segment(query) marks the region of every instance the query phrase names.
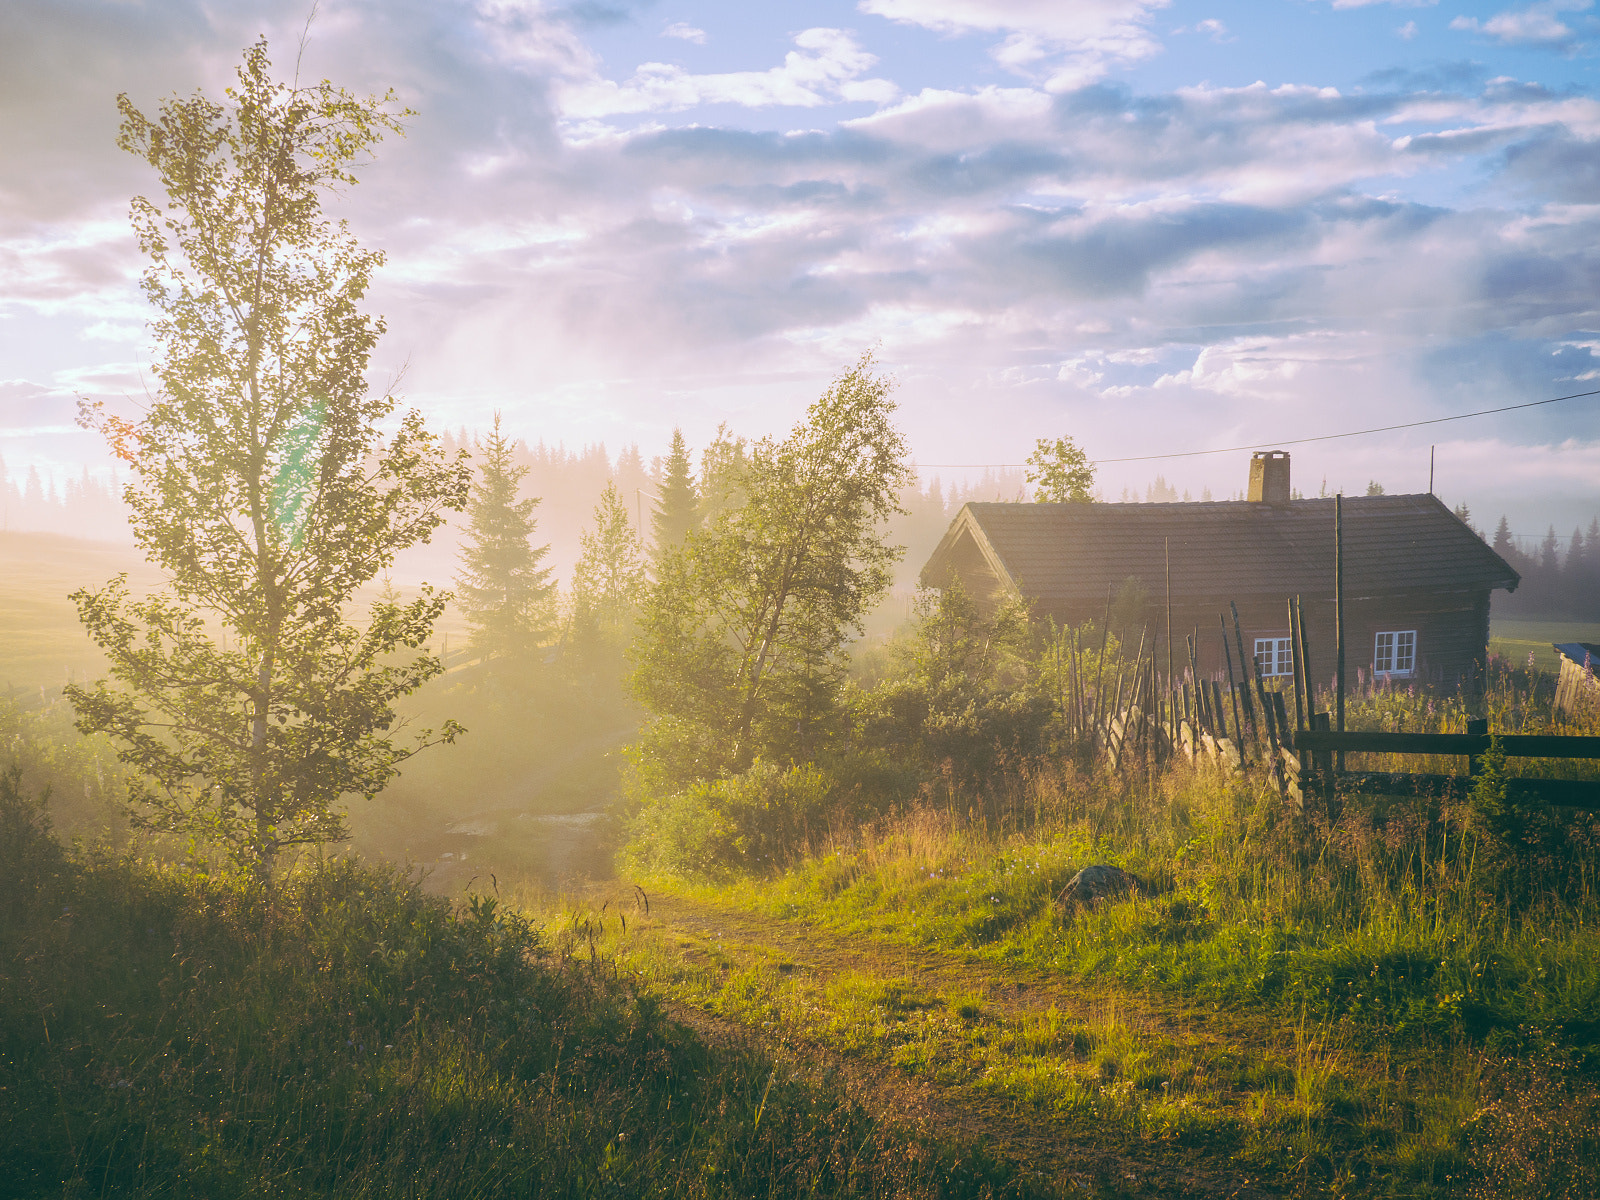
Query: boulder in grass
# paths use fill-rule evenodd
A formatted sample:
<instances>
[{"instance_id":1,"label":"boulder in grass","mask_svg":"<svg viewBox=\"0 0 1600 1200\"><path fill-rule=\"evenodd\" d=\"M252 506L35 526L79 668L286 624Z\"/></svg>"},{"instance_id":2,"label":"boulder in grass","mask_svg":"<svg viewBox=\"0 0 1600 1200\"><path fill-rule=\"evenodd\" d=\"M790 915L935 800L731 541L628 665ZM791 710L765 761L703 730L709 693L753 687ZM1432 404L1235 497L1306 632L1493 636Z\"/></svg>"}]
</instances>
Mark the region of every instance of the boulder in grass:
<instances>
[{"instance_id":1,"label":"boulder in grass","mask_svg":"<svg viewBox=\"0 0 1600 1200\"><path fill-rule=\"evenodd\" d=\"M1147 890L1147 884L1137 876L1120 868L1106 864L1094 864L1079 871L1066 885L1057 898L1058 906L1069 912L1079 906L1096 904L1103 899L1115 899L1137 890Z\"/></svg>"}]
</instances>

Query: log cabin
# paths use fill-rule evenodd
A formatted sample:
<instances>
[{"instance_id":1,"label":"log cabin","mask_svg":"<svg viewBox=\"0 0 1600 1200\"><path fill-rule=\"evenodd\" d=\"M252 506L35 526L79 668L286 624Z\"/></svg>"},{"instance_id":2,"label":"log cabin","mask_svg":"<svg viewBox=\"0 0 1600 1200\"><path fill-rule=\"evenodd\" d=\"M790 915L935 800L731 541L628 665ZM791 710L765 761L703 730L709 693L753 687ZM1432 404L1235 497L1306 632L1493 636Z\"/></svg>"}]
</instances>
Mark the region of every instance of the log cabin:
<instances>
[{"instance_id":1,"label":"log cabin","mask_svg":"<svg viewBox=\"0 0 1600 1200\"><path fill-rule=\"evenodd\" d=\"M1120 633L1135 641L1147 629L1161 670L1165 667L1169 570L1173 661L1180 671L1187 663L1186 635L1196 635L1200 670L1210 678L1225 670L1220 619L1236 603L1247 649L1265 680L1293 674L1288 600L1300 596L1308 639L1308 676L1319 688L1331 684L1335 668L1335 499L1293 497L1288 453L1275 451L1253 455L1247 500L1167 503L969 503L960 510L921 573L922 586L942 589L957 580L982 607L991 610L1008 594L1025 600L1036 617L1072 627L1105 619L1109 595L1143 595L1134 612L1119 604ZM1347 685L1365 680L1477 689L1487 657L1491 592L1518 586L1519 574L1432 494L1343 497Z\"/></svg>"}]
</instances>

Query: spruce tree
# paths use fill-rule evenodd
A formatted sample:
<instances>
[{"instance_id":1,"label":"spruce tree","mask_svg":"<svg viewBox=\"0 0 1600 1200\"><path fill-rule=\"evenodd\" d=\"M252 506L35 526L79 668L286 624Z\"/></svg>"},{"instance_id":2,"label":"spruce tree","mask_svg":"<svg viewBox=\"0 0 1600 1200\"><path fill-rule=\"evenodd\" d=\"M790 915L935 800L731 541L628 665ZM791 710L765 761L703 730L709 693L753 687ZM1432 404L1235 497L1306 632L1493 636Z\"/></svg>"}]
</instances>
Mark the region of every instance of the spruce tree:
<instances>
[{"instance_id":1,"label":"spruce tree","mask_svg":"<svg viewBox=\"0 0 1600 1200\"><path fill-rule=\"evenodd\" d=\"M1600 619L1600 517L1594 517L1588 528L1584 569L1580 582L1580 597L1579 614L1582 618L1590 620Z\"/></svg>"},{"instance_id":2,"label":"spruce tree","mask_svg":"<svg viewBox=\"0 0 1600 1200\"><path fill-rule=\"evenodd\" d=\"M630 619L642 597L645 581L643 541L632 526L625 502L614 482L608 482L594 513L594 528L579 535L582 552L573 574L573 596L580 613L596 620L604 627L617 628Z\"/></svg>"},{"instance_id":3,"label":"spruce tree","mask_svg":"<svg viewBox=\"0 0 1600 1200\"><path fill-rule=\"evenodd\" d=\"M682 430L675 427L656 505L651 518L654 553L658 557L670 549L682 544L690 532L699 526L699 499L690 470L690 460Z\"/></svg>"},{"instance_id":4,"label":"spruce tree","mask_svg":"<svg viewBox=\"0 0 1600 1200\"><path fill-rule=\"evenodd\" d=\"M1586 580L1588 551L1581 527L1575 526L1570 539L1562 566L1558 591L1558 605L1562 614L1571 617L1577 617L1583 607L1583 592Z\"/></svg>"},{"instance_id":5,"label":"spruce tree","mask_svg":"<svg viewBox=\"0 0 1600 1200\"><path fill-rule=\"evenodd\" d=\"M1492 543L1493 550L1509 563L1515 565L1514 561L1517 551L1512 538L1507 517L1503 514L1497 526Z\"/></svg>"},{"instance_id":6,"label":"spruce tree","mask_svg":"<svg viewBox=\"0 0 1600 1200\"><path fill-rule=\"evenodd\" d=\"M1553 580L1559 569L1559 544L1553 524L1548 527L1547 534L1540 547L1539 566L1549 580Z\"/></svg>"},{"instance_id":7,"label":"spruce tree","mask_svg":"<svg viewBox=\"0 0 1600 1200\"><path fill-rule=\"evenodd\" d=\"M1540 545L1535 568L1529 572L1531 579L1530 593L1540 612L1547 615L1554 615L1558 601L1560 578L1560 561L1559 542L1552 523Z\"/></svg>"},{"instance_id":8,"label":"spruce tree","mask_svg":"<svg viewBox=\"0 0 1600 1200\"><path fill-rule=\"evenodd\" d=\"M490 436L477 445L482 462L471 495L468 543L460 553L464 569L457 579L457 602L472 629L471 644L485 660L497 660L528 653L549 633L552 622L554 591L549 569L540 566L549 546L532 546L537 498L518 499L518 486L530 468L514 462L513 447L502 431L500 414L496 412Z\"/></svg>"}]
</instances>

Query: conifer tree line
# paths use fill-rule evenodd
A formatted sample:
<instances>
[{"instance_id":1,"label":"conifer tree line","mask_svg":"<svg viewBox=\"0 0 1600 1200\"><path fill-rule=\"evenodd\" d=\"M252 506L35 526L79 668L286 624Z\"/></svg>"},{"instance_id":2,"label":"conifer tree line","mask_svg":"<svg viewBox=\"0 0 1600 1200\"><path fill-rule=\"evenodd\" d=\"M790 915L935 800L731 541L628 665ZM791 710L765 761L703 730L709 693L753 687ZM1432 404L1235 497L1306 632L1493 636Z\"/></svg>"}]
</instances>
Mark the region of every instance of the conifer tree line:
<instances>
[{"instance_id":1,"label":"conifer tree line","mask_svg":"<svg viewBox=\"0 0 1600 1200\"><path fill-rule=\"evenodd\" d=\"M576 451L521 435L503 413L487 434L460 429L441 438L446 451L466 450L481 475L491 441L500 438L494 472L515 474L515 486L500 501L533 502L528 535L551 584L543 602L546 639L560 640L562 603L576 603L580 592L592 595L594 579L591 567L599 536L620 568L623 529L628 529L645 573L665 548L681 544L691 532L705 528L720 515L746 502L739 481L748 464L750 439L721 426L700 446L692 445L680 427L673 430L665 454L646 459L635 443L612 455L601 442ZM1027 493L1022 471L990 472L972 483L945 486L936 476L924 484L908 476L897 495L902 510L889 518L886 538L907 548L895 568L894 587L914 589L917 573L964 502L1016 499ZM471 512L451 523L463 546L476 541ZM460 572L458 553L447 569Z\"/></svg>"},{"instance_id":2,"label":"conifer tree line","mask_svg":"<svg viewBox=\"0 0 1600 1200\"><path fill-rule=\"evenodd\" d=\"M1600 515L1590 520L1587 530L1576 526L1569 537L1561 540L1552 524L1536 549L1530 553L1520 548L1505 516L1501 516L1490 544L1523 578L1516 591L1508 595L1497 593L1494 599L1495 610L1511 614L1548 616L1587 621L1600 621Z\"/></svg>"},{"instance_id":3,"label":"conifer tree line","mask_svg":"<svg viewBox=\"0 0 1600 1200\"><path fill-rule=\"evenodd\" d=\"M77 537L116 539L125 534L128 514L120 500L121 482L115 475L108 479L96 477L85 464L76 478L67 478L60 487L55 480L42 475L33 463L19 476L11 476L4 459L0 457L0 530L20 530L61 533Z\"/></svg>"}]
</instances>

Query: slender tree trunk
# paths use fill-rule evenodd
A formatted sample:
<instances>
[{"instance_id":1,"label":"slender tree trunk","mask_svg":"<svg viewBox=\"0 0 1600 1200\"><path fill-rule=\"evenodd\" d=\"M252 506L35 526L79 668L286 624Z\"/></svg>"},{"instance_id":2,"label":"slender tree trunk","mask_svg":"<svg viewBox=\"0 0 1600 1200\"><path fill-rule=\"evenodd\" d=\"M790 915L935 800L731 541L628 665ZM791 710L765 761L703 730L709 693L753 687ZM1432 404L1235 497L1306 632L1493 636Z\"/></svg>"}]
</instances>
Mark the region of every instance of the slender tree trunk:
<instances>
[{"instance_id":1,"label":"slender tree trunk","mask_svg":"<svg viewBox=\"0 0 1600 1200\"><path fill-rule=\"evenodd\" d=\"M274 828L276 821L275 805L269 797L266 764L266 745L273 666L270 651L264 650L257 674L257 688L251 726L252 794L254 799L256 826L255 860L253 867L258 882L265 888L270 888L273 864L277 849Z\"/></svg>"},{"instance_id":2,"label":"slender tree trunk","mask_svg":"<svg viewBox=\"0 0 1600 1200\"><path fill-rule=\"evenodd\" d=\"M735 744L735 760L743 762L767 659L779 628L783 611L793 592L795 576L809 549L810 509L808 491L807 517L798 532L798 544L792 555L788 557L778 586L775 590L772 616L767 624L758 654L749 674Z\"/></svg>"},{"instance_id":3,"label":"slender tree trunk","mask_svg":"<svg viewBox=\"0 0 1600 1200\"><path fill-rule=\"evenodd\" d=\"M780 623L783 610L790 591L787 574L784 583L777 594L772 616L767 625L757 657L748 677L735 744L735 760L742 763L748 741L765 664Z\"/></svg>"}]
</instances>

